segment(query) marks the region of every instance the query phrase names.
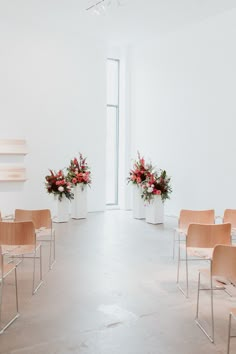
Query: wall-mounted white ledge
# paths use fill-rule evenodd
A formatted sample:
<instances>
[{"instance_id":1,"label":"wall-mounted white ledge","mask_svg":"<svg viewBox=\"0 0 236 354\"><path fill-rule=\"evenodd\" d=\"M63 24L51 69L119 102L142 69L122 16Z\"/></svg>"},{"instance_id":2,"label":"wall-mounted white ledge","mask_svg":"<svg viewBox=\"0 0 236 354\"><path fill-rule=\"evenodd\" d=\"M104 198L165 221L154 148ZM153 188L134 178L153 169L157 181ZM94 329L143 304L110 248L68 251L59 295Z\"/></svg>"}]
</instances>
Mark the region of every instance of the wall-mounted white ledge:
<instances>
[{"instance_id":1,"label":"wall-mounted white ledge","mask_svg":"<svg viewBox=\"0 0 236 354\"><path fill-rule=\"evenodd\" d=\"M4 182L13 181L17 182L19 181L23 182L26 181L26 170L24 167L18 166L10 166L12 165L6 166L0 165L0 182Z\"/></svg>"},{"instance_id":2,"label":"wall-mounted white ledge","mask_svg":"<svg viewBox=\"0 0 236 354\"><path fill-rule=\"evenodd\" d=\"M26 155L28 152L26 141L22 139L0 139L0 155Z\"/></svg>"}]
</instances>

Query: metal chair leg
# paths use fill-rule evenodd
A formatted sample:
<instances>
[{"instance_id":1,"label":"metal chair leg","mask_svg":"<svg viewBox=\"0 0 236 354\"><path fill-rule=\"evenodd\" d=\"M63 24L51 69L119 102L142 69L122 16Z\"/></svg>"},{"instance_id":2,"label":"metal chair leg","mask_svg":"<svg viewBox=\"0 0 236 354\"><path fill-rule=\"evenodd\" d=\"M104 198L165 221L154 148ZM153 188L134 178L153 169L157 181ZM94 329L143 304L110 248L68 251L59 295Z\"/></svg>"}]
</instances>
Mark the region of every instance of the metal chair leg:
<instances>
[{"instance_id":1,"label":"metal chair leg","mask_svg":"<svg viewBox=\"0 0 236 354\"><path fill-rule=\"evenodd\" d=\"M35 288L35 269L36 257L37 259L36 255L36 251L35 254L34 259L33 280L33 290L32 294L34 295L38 290L42 284L43 283L42 268L42 245L40 245L40 256L38 257L39 259L40 265L39 263L40 271L40 280L37 286Z\"/></svg>"},{"instance_id":2,"label":"metal chair leg","mask_svg":"<svg viewBox=\"0 0 236 354\"><path fill-rule=\"evenodd\" d=\"M212 276L211 278L210 285L210 289L205 289L203 288L201 289L201 276L199 271L198 282L197 301L197 303L195 321L198 326L202 331L208 338L213 344L214 342L214 322L213 295L213 289ZM199 317L199 310L200 294L200 290L209 290L211 291L211 335L210 335L200 322Z\"/></svg>"},{"instance_id":3,"label":"metal chair leg","mask_svg":"<svg viewBox=\"0 0 236 354\"><path fill-rule=\"evenodd\" d=\"M188 290L188 261L187 248L185 248L185 261L186 279L186 291L184 291L180 284L179 280L180 266L181 259L180 248L180 243L179 241L178 256L177 273L177 286L178 288L187 299L189 297Z\"/></svg>"},{"instance_id":4,"label":"metal chair leg","mask_svg":"<svg viewBox=\"0 0 236 354\"><path fill-rule=\"evenodd\" d=\"M173 259L175 259L175 249L176 235L176 230L174 230L173 233Z\"/></svg>"},{"instance_id":5,"label":"metal chair leg","mask_svg":"<svg viewBox=\"0 0 236 354\"><path fill-rule=\"evenodd\" d=\"M4 326L3 328L2 325L2 307L3 289L4 288L3 286L4 278L2 278L2 280L0 283L0 334L1 334L16 320L19 316L18 300L18 296L17 279L17 275L16 266L14 270L15 272L15 286L16 304L16 315L11 318Z\"/></svg>"},{"instance_id":6,"label":"metal chair leg","mask_svg":"<svg viewBox=\"0 0 236 354\"><path fill-rule=\"evenodd\" d=\"M0 284L0 334L2 333L2 329L1 331L2 325L2 306L3 290L3 279L1 279Z\"/></svg>"},{"instance_id":7,"label":"metal chair leg","mask_svg":"<svg viewBox=\"0 0 236 354\"><path fill-rule=\"evenodd\" d=\"M50 255L49 266L49 270L51 270L56 261L55 258L55 252L56 254L55 247L55 230L52 230L51 233L50 248ZM53 253L52 250L52 245L53 247ZM53 254L53 260L52 257L52 252Z\"/></svg>"},{"instance_id":8,"label":"metal chair leg","mask_svg":"<svg viewBox=\"0 0 236 354\"><path fill-rule=\"evenodd\" d=\"M228 331L228 335L227 348L227 354L231 353L230 352L230 345L231 331L231 327L232 315L230 312L229 317Z\"/></svg>"},{"instance_id":9,"label":"metal chair leg","mask_svg":"<svg viewBox=\"0 0 236 354\"><path fill-rule=\"evenodd\" d=\"M187 251L187 247L184 249L186 250L185 255L185 261L186 265L185 263L186 271L186 296L188 299L188 294L189 296L188 292L189 288L188 275L188 258Z\"/></svg>"}]
</instances>

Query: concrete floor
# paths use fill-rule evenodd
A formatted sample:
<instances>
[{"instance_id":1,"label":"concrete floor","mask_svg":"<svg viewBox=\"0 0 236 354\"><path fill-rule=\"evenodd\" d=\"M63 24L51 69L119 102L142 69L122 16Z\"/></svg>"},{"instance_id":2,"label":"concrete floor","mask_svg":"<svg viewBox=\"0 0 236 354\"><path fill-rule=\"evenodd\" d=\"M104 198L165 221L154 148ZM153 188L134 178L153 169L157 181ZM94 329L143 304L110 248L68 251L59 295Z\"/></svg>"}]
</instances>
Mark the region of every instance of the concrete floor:
<instances>
[{"instance_id":1,"label":"concrete floor","mask_svg":"<svg viewBox=\"0 0 236 354\"><path fill-rule=\"evenodd\" d=\"M236 301L222 292L217 292L215 304L216 338L215 344L211 344L194 322L196 294L197 265L191 266L190 298L186 299L176 287L176 263L172 258L172 230L176 223L176 219L166 218L165 225L152 225L140 220L133 220L131 212L126 211L108 211L104 213L89 213L87 220L73 220L65 224L55 224L57 235L57 261L52 271L47 271L48 260L47 250L44 246L44 283L35 296L30 295L31 285L30 260L26 260L18 269L19 277L19 295L21 316L0 337L0 354L69 354L73 353L86 354L205 354L226 353L226 344L228 309L236 305ZM205 319L209 318L209 294L203 294L201 303ZM6 283L5 297L9 303L11 299L10 293L13 289L10 278ZM236 352L236 339L232 340L232 353Z\"/></svg>"}]
</instances>

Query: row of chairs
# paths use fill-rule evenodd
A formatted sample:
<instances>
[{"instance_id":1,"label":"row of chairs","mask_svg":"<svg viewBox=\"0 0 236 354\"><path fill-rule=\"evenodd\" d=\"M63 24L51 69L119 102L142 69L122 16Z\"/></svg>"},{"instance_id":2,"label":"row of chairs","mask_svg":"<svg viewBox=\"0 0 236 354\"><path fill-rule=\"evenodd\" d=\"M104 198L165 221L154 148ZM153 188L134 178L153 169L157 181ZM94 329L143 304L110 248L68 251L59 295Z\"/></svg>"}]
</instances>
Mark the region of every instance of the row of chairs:
<instances>
[{"instance_id":1,"label":"row of chairs","mask_svg":"<svg viewBox=\"0 0 236 354\"><path fill-rule=\"evenodd\" d=\"M42 242L45 242L49 243L49 271L55 262L55 231L52 226L52 221L50 209L34 210L30 210L16 209L14 217L12 220L3 220L0 213L0 334L12 324L19 316L19 314L17 280L17 268L25 258L33 258L33 270L32 293L34 295L43 283L42 258ZM2 298L4 282L5 278L14 271L15 275L15 291L16 313L6 323L2 323ZM36 285L36 260L39 260L39 280Z\"/></svg>"},{"instance_id":2,"label":"row of chairs","mask_svg":"<svg viewBox=\"0 0 236 354\"><path fill-rule=\"evenodd\" d=\"M223 216L224 217L216 216L215 217L215 213L214 209L204 210L190 210L182 209L180 213L178 220L178 227L174 229L173 240L173 258L175 258L175 254L176 244L181 236L185 239L188 227L190 223L213 224L219 219L224 223L231 223L231 228L232 240L236 234L236 209L225 209Z\"/></svg>"},{"instance_id":3,"label":"row of chairs","mask_svg":"<svg viewBox=\"0 0 236 354\"><path fill-rule=\"evenodd\" d=\"M213 299L214 290L223 290L227 292L227 286L236 286L236 246L232 245L232 240L233 230L236 225L236 210L229 209L225 210L222 224L215 224L215 215L214 210L204 210L198 211L194 210L181 210L179 220L178 228L174 230L173 249L173 258L175 254L174 250L176 246L176 242L178 242L177 286L187 298L189 293L188 284L188 264L189 260L207 260L210 264L210 268L199 271L198 280L197 305L195 321L200 328L213 343L214 341L214 322ZM199 295L202 290L209 290L211 295L211 332L210 335L199 319ZM236 309L231 309L229 316L227 354L230 352L230 340L233 336L231 334L231 322L234 317L236 320ZM180 265L183 260L185 261L186 281L186 291L181 287L179 279L180 271ZM207 276L210 280L210 288L202 287L201 280L201 276ZM184 259L181 255L181 249L184 249Z\"/></svg>"}]
</instances>

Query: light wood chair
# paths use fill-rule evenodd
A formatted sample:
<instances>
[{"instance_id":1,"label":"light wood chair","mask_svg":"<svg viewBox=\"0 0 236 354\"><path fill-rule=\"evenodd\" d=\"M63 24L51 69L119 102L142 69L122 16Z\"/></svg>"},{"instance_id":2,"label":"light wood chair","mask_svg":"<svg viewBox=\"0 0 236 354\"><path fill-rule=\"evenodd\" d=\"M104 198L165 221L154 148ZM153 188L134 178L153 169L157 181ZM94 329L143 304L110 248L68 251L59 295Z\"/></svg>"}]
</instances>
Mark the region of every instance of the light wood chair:
<instances>
[{"instance_id":1,"label":"light wood chair","mask_svg":"<svg viewBox=\"0 0 236 354\"><path fill-rule=\"evenodd\" d=\"M223 290L227 292L227 287L231 284L236 285L236 246L230 245L217 245L214 247L210 269L203 269L199 271L198 282L197 305L196 312L196 316L195 320L197 324L211 342L214 342L214 317L213 298L213 294L214 290ZM211 333L210 335L205 327L204 327L199 318L199 299L200 291L210 291L211 295ZM201 275L206 276L210 281L210 288L201 287ZM229 349L229 342L228 344L228 351Z\"/></svg>"},{"instance_id":2,"label":"light wood chair","mask_svg":"<svg viewBox=\"0 0 236 354\"><path fill-rule=\"evenodd\" d=\"M1 334L19 317L18 302L17 280L17 274L16 265L12 263L8 263L4 262L4 256L2 252L2 248L0 245L0 334ZM16 313L6 322L8 323L3 323L2 318L2 307L3 291L5 278L13 272L14 270L15 280L15 293L16 309Z\"/></svg>"},{"instance_id":3,"label":"light wood chair","mask_svg":"<svg viewBox=\"0 0 236 354\"><path fill-rule=\"evenodd\" d=\"M55 231L52 226L52 222L51 213L49 209L32 210L19 209L15 209L15 221L33 221L36 231L36 233L37 239L43 242L50 242L49 261L49 269L51 269L55 262Z\"/></svg>"},{"instance_id":4,"label":"light wood chair","mask_svg":"<svg viewBox=\"0 0 236 354\"><path fill-rule=\"evenodd\" d=\"M231 233L232 241L236 239L236 209L225 209L222 221L224 223L231 223L232 228Z\"/></svg>"},{"instance_id":5,"label":"light wood chair","mask_svg":"<svg viewBox=\"0 0 236 354\"><path fill-rule=\"evenodd\" d=\"M211 260L213 249L217 244L222 244L231 245L231 224L227 223L228 224L214 224L210 225L204 224L190 224L187 231L186 243L179 248L178 256L177 275L177 286L186 297L188 297L189 284L188 273L188 260ZM186 279L186 291L184 291L179 282L180 268L181 261L185 261ZM181 259L181 248L184 250L185 258Z\"/></svg>"},{"instance_id":6,"label":"light wood chair","mask_svg":"<svg viewBox=\"0 0 236 354\"><path fill-rule=\"evenodd\" d=\"M214 224L215 222L215 212L213 209L205 210L194 210L182 209L180 212L178 220L178 227L174 229L173 238L173 258L175 258L175 254L176 242L178 242L178 246L180 245L181 241L185 241L188 229L188 226L193 223L206 224Z\"/></svg>"},{"instance_id":7,"label":"light wood chair","mask_svg":"<svg viewBox=\"0 0 236 354\"><path fill-rule=\"evenodd\" d=\"M39 288L43 284L42 271L42 248L40 243L36 241L36 236L35 229L34 225L32 221L26 221L22 222L0 222L0 244L4 253L7 253L9 257L16 258L32 258L33 260L33 274L32 293L34 294ZM39 267L40 265L39 274L39 281L37 285L35 285L35 277L36 259L39 259ZM39 256L36 255L39 251ZM20 262L16 265L20 264L21 260Z\"/></svg>"}]
</instances>

